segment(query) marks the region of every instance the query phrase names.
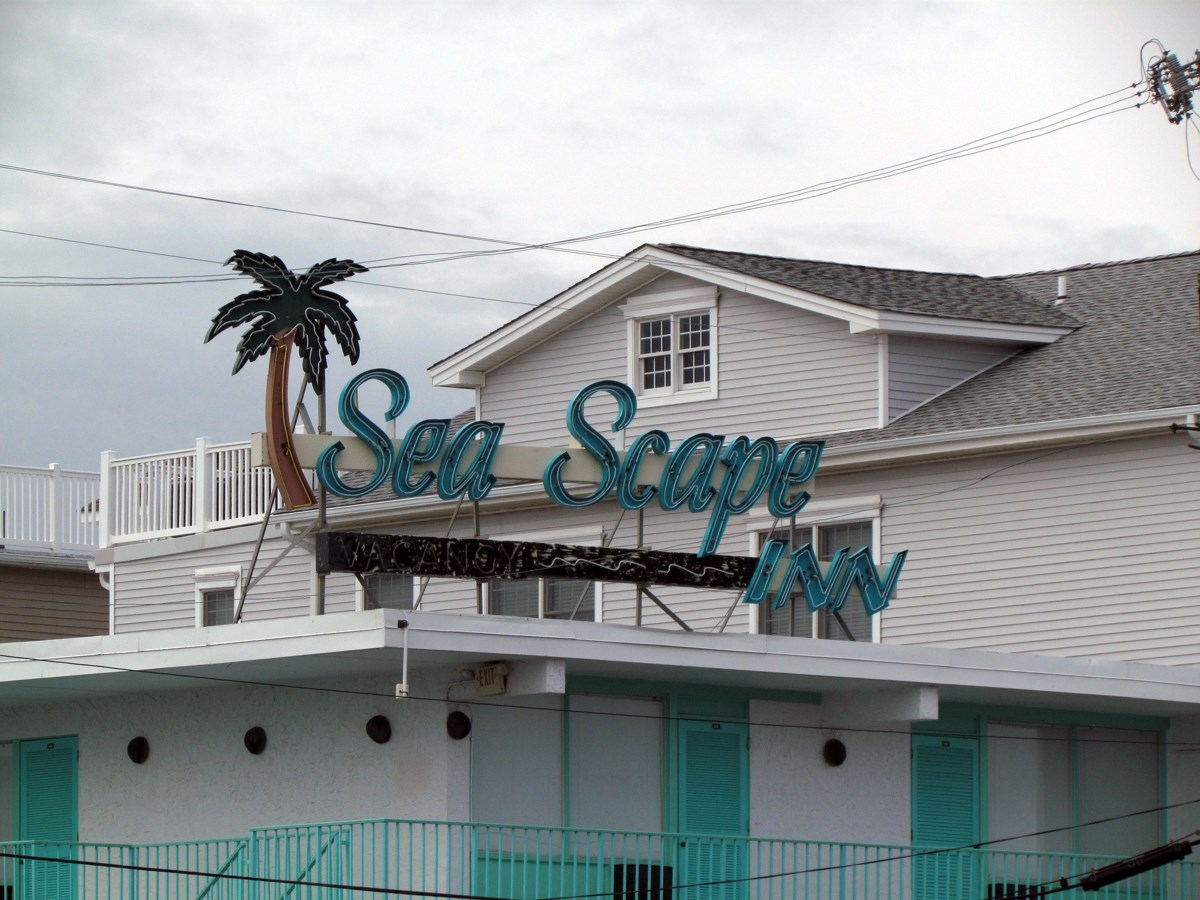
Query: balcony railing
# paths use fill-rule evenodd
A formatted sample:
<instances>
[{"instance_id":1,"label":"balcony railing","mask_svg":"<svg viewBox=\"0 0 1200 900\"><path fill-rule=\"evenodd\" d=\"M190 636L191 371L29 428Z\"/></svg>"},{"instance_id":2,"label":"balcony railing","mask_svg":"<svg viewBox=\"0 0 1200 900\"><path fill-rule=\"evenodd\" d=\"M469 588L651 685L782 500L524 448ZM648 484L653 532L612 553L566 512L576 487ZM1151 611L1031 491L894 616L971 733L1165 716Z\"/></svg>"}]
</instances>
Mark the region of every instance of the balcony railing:
<instances>
[{"instance_id":1,"label":"balcony railing","mask_svg":"<svg viewBox=\"0 0 1200 900\"><path fill-rule=\"evenodd\" d=\"M97 473L64 470L55 464L45 469L0 465L0 547L53 551L57 553L86 553L95 550L99 537L98 505L100 477Z\"/></svg>"},{"instance_id":2,"label":"balcony railing","mask_svg":"<svg viewBox=\"0 0 1200 900\"><path fill-rule=\"evenodd\" d=\"M101 480L101 546L189 534L261 522L268 509L274 487L270 469L251 467L250 443L213 444L202 437L194 449L121 459L107 452L102 458Z\"/></svg>"},{"instance_id":3,"label":"balcony railing","mask_svg":"<svg viewBox=\"0 0 1200 900\"><path fill-rule=\"evenodd\" d=\"M529 900L879 900L973 900L1042 897L1039 887L1056 889L1054 897L1080 898L1079 890L1061 890L1062 883L1115 860L1109 857L984 850L931 851L900 846L397 820L378 820L256 829L248 839L152 845L55 844L36 842L0 844L0 882L23 900L138 898L142 900L267 900L398 896L464 896ZM1107 900L1181 900L1198 896L1200 863L1176 862L1087 894Z\"/></svg>"}]
</instances>

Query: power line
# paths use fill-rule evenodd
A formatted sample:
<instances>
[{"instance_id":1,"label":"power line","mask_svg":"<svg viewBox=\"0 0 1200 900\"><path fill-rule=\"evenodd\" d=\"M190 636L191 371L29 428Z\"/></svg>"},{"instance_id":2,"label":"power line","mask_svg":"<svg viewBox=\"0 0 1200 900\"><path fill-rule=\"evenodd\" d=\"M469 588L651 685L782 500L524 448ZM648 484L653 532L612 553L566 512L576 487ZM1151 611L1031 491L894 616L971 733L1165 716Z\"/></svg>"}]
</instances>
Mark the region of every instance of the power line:
<instances>
[{"instance_id":1,"label":"power line","mask_svg":"<svg viewBox=\"0 0 1200 900\"><path fill-rule=\"evenodd\" d=\"M503 245L503 249L420 255L420 260L409 257L387 257L361 261L376 268L388 268L390 260L409 259L393 265L419 265L474 257L531 250L568 250L567 245L629 234L823 196L858 184L884 179L957 158L969 156L1050 134L1121 110L1097 111L1140 95L1135 84L1108 92L1058 111L950 148L832 181L821 182L802 188L668 218L548 242L530 243L306 211L131 184L0 163L0 169L97 185L341 222ZM1117 94L1128 96L1081 112L1071 112ZM584 250L589 255L612 256Z\"/></svg>"},{"instance_id":2,"label":"power line","mask_svg":"<svg viewBox=\"0 0 1200 900\"><path fill-rule=\"evenodd\" d=\"M688 721L696 717L546 707L527 704L470 700L450 700L445 696L424 696L411 694L402 701L397 701L393 693L280 682L261 681L156 669L136 669L108 664L62 659L32 657L0 652L0 658L20 662L40 662L129 674L140 674L238 686L303 691L326 694L385 699L395 702L419 701L443 704L448 703L508 710L534 711L559 715L576 714L664 722ZM930 730L919 731L923 735L954 738L1060 743L1066 741L1102 744L1148 744L1145 739L1062 737L1034 735L978 735L955 731ZM759 722L747 720L749 726L786 730L809 731L830 731L882 735L911 736L915 733L910 729L845 726L827 724L808 725L789 723ZM1192 748L1200 746L1196 741L1165 741L1159 734L1155 746L1179 746Z\"/></svg>"},{"instance_id":3,"label":"power line","mask_svg":"<svg viewBox=\"0 0 1200 900\"><path fill-rule=\"evenodd\" d=\"M173 258L188 261L211 263L215 265L222 265L219 261L148 250L67 238L0 228L0 233L4 233L22 236L107 249L112 249L127 252Z\"/></svg>"},{"instance_id":4,"label":"power line","mask_svg":"<svg viewBox=\"0 0 1200 900\"><path fill-rule=\"evenodd\" d=\"M33 861L102 869L178 875L209 879L214 883L220 880L338 890L345 890L378 895L424 897L440 900L507 900L507 898L481 895L369 886L360 884L349 884L230 873L226 871L214 872L177 868L49 856L0 851L0 858L24 861Z\"/></svg>"}]
</instances>

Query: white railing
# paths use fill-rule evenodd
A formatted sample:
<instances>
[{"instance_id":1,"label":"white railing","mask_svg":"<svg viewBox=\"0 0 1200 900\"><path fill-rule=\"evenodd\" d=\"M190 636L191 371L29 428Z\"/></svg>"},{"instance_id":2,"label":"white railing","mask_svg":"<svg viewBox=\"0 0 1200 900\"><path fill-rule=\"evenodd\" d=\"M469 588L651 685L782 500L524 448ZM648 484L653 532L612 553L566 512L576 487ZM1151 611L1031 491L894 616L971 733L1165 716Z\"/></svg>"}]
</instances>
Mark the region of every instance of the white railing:
<instances>
[{"instance_id":1,"label":"white railing","mask_svg":"<svg viewBox=\"0 0 1200 900\"><path fill-rule=\"evenodd\" d=\"M39 549L62 553L79 553L94 551L99 540L99 522L98 507L100 476L96 473L65 470L55 464L45 469L0 465L0 544L7 548Z\"/></svg>"},{"instance_id":2,"label":"white railing","mask_svg":"<svg viewBox=\"0 0 1200 900\"><path fill-rule=\"evenodd\" d=\"M270 505L274 484L270 469L251 467L249 442L216 445L201 437L194 449L121 459L109 452L102 455L101 485L102 507L100 546L197 533L261 522Z\"/></svg>"}]
</instances>

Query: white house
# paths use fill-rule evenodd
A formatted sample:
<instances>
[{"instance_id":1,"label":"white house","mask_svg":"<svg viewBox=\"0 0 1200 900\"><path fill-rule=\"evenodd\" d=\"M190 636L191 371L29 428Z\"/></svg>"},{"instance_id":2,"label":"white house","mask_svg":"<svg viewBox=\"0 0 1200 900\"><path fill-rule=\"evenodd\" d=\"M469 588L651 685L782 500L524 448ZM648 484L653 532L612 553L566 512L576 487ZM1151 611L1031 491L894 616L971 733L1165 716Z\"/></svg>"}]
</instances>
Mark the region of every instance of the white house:
<instances>
[{"instance_id":1,"label":"white house","mask_svg":"<svg viewBox=\"0 0 1200 900\"><path fill-rule=\"evenodd\" d=\"M585 415L622 452L656 429L676 448L690 435L824 443L811 500L790 518L760 502L728 518L719 554L754 558L772 536L831 560L840 548L869 548L880 573L907 551L890 606L872 616L855 597L835 615L803 602L745 604L741 591L543 578L466 580L317 571L317 531L492 539L696 554L712 509L623 508L611 496L576 510L553 500L540 480L500 480L478 503L428 492L399 499L386 484L357 499L332 498L324 517L311 508L270 515L270 479L242 444L102 462L98 572L109 591L109 634L0 645L0 763L12 773L11 817L3 880L32 896L276 896L305 881L307 896L342 896L330 885L490 897L787 898L1040 896L1031 886L1074 887L1085 872L1200 829L1200 611L1192 588L1200 574L1200 463L1184 430L1200 412L1197 252L998 278L892 270L664 245L645 245L430 368L434 384L468 390L473 409L455 422L503 422L502 447L569 448L566 412L582 387L607 379L630 387L637 413L619 434L607 430L619 407L604 391L587 400ZM1193 864L1174 862L1108 888L1108 896L1192 897L1197 889ZM364 402L382 422L385 403L364 388Z\"/></svg>"}]
</instances>

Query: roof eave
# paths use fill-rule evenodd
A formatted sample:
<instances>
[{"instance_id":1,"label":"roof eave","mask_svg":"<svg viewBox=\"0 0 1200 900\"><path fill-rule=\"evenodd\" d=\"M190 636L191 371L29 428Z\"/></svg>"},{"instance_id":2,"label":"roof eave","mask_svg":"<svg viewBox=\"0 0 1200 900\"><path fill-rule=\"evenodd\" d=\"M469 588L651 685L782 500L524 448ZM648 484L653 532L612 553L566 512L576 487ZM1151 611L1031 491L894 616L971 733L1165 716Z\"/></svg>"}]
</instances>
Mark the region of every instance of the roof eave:
<instances>
[{"instance_id":1,"label":"roof eave","mask_svg":"<svg viewBox=\"0 0 1200 900\"><path fill-rule=\"evenodd\" d=\"M853 333L890 333L1037 345L1050 343L1075 329L1070 326L1040 326L961 319L875 310L758 277L704 263L649 243L614 262L527 313L428 368L434 385L448 387L482 387L488 371L525 351L590 313L616 300L666 272L697 277L715 286L745 292L813 313L845 321Z\"/></svg>"},{"instance_id":2,"label":"roof eave","mask_svg":"<svg viewBox=\"0 0 1200 900\"><path fill-rule=\"evenodd\" d=\"M871 441L827 448L822 458L822 472L894 465L938 458L957 457L1056 445L1076 444L1083 441L1165 433L1172 423L1200 413L1200 406L1193 405L1086 417L1076 419L1016 424Z\"/></svg>"}]
</instances>

